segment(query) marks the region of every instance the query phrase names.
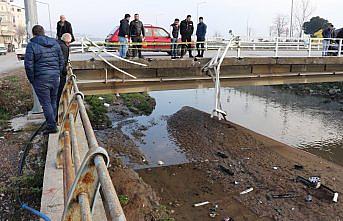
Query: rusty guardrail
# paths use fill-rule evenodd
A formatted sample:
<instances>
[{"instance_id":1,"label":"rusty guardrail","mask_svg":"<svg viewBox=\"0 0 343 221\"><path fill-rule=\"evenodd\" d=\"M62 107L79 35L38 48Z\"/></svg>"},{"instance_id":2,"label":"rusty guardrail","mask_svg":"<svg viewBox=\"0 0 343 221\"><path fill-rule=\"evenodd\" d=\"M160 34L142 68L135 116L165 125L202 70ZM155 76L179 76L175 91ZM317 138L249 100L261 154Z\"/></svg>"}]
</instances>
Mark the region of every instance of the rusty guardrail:
<instances>
[{"instance_id":1,"label":"rusty guardrail","mask_svg":"<svg viewBox=\"0 0 343 221\"><path fill-rule=\"evenodd\" d=\"M127 221L124 214L107 168L109 164L109 157L106 150L99 146L84 104L84 95L79 90L76 81L76 77L73 73L70 63L68 66L68 80L63 91L59 107L58 118L58 122L61 127L59 139L59 145L61 148L57 156L57 167L63 168L64 204L64 211L62 217L62 221L77 220L88 221L92 220L92 214L96 196L100 190L102 198L102 202L105 210L107 219L114 221ZM82 127L84 131L87 143L89 148L87 153L82 160L80 156L79 142L76 131L75 124L77 119L81 119Z\"/></svg>"}]
</instances>

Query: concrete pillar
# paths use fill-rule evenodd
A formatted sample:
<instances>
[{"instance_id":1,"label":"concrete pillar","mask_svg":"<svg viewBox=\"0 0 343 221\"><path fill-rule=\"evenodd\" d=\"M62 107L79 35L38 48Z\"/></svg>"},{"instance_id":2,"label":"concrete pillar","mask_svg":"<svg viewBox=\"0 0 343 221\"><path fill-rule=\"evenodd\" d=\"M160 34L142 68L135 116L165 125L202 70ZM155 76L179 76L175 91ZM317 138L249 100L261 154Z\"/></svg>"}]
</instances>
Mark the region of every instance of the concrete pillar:
<instances>
[{"instance_id":1,"label":"concrete pillar","mask_svg":"<svg viewBox=\"0 0 343 221\"><path fill-rule=\"evenodd\" d=\"M32 29L34 25L38 24L37 6L36 1L37 0L24 0L25 8L26 27L27 31L28 42L33 37L32 34ZM37 114L42 113L42 109L36 94L32 87L34 102L33 107L31 111L32 114Z\"/></svg>"}]
</instances>

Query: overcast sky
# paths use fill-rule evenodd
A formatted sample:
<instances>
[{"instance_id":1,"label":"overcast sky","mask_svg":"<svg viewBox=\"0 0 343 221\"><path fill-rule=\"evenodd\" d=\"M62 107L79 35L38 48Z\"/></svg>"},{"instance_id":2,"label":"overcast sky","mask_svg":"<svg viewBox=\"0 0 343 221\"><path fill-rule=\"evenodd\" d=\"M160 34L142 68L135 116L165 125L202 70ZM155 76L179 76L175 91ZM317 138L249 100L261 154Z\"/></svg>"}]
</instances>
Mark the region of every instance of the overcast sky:
<instances>
[{"instance_id":1,"label":"overcast sky","mask_svg":"<svg viewBox=\"0 0 343 221\"><path fill-rule=\"evenodd\" d=\"M73 26L74 32L79 33L86 34L93 37L105 37L113 28L119 24L119 20L127 13L133 14L139 13L143 22L147 24L159 25L169 30L169 26L172 22L174 18L184 19L187 14L192 14L194 20L197 12L197 3L203 0L175 0L171 1L161 0L137 0L121 1L99 0L40 0L50 4L52 17L53 29L55 29L60 14L64 14ZM232 29L236 35L246 35L247 22L252 29L252 35L257 36L268 36L270 27L276 14L281 14L290 15L291 0L204 0L207 2L199 6L199 16L203 16L208 27L209 36L217 32L223 34L227 33L229 29ZM337 27L343 27L343 0L310 0L315 9L313 15L318 15L327 19ZM38 3L38 11L39 23L43 25L46 29L49 29L48 15L46 6ZM24 0L14 0L14 4L23 5ZM302 0L294 0L295 3Z\"/></svg>"}]
</instances>

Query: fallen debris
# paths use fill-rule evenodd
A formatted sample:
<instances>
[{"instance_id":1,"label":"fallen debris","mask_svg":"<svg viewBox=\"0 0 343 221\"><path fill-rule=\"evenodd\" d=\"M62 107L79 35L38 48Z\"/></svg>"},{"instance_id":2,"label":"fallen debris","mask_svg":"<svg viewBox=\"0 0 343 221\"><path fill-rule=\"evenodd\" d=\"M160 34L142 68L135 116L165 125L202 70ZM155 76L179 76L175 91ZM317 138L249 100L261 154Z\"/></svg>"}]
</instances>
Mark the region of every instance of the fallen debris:
<instances>
[{"instance_id":1,"label":"fallen debris","mask_svg":"<svg viewBox=\"0 0 343 221\"><path fill-rule=\"evenodd\" d=\"M198 203L197 203L192 206L197 207L203 206L211 203L207 201L204 202Z\"/></svg>"},{"instance_id":2,"label":"fallen debris","mask_svg":"<svg viewBox=\"0 0 343 221\"><path fill-rule=\"evenodd\" d=\"M217 153L217 157L218 156L224 159L227 159L228 157L225 153L218 151Z\"/></svg>"},{"instance_id":3,"label":"fallen debris","mask_svg":"<svg viewBox=\"0 0 343 221\"><path fill-rule=\"evenodd\" d=\"M339 194L335 191L329 187L325 186L326 185L321 184L321 180L319 176L313 176L308 179L304 178L305 177L298 176L296 179L297 182L301 182L302 183L308 187L316 189L323 189L327 191L332 194L332 201L336 203L338 202L338 196Z\"/></svg>"},{"instance_id":4,"label":"fallen debris","mask_svg":"<svg viewBox=\"0 0 343 221\"><path fill-rule=\"evenodd\" d=\"M234 174L234 172L229 168L225 166L221 165L219 165L220 170L231 176L235 175Z\"/></svg>"},{"instance_id":5,"label":"fallen debris","mask_svg":"<svg viewBox=\"0 0 343 221\"><path fill-rule=\"evenodd\" d=\"M287 193L285 194L270 194L270 198L275 199L286 199L291 198L295 198L298 196L294 193Z\"/></svg>"},{"instance_id":6,"label":"fallen debris","mask_svg":"<svg viewBox=\"0 0 343 221\"><path fill-rule=\"evenodd\" d=\"M305 199L305 201L309 203L310 202L312 202L312 198L313 199L311 195L307 195Z\"/></svg>"},{"instance_id":7,"label":"fallen debris","mask_svg":"<svg viewBox=\"0 0 343 221\"><path fill-rule=\"evenodd\" d=\"M294 165L294 169L299 170L303 170L305 168L301 165Z\"/></svg>"},{"instance_id":8,"label":"fallen debris","mask_svg":"<svg viewBox=\"0 0 343 221\"><path fill-rule=\"evenodd\" d=\"M243 195L253 191L253 188L250 188L246 190L241 192L240 195Z\"/></svg>"}]
</instances>

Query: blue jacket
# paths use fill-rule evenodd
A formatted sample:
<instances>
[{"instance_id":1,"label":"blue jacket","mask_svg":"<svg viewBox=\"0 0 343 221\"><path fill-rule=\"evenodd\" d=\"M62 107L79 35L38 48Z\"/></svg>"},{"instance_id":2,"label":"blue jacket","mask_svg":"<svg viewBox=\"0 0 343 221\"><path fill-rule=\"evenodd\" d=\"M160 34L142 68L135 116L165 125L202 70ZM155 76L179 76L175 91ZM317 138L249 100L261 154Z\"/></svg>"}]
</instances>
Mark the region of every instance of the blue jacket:
<instances>
[{"instance_id":1,"label":"blue jacket","mask_svg":"<svg viewBox=\"0 0 343 221\"><path fill-rule=\"evenodd\" d=\"M207 26L206 24L202 22L203 23L199 23L197 26L197 29L196 34L197 38L199 38L203 40L205 40L205 38L207 30Z\"/></svg>"},{"instance_id":2,"label":"blue jacket","mask_svg":"<svg viewBox=\"0 0 343 221\"><path fill-rule=\"evenodd\" d=\"M37 36L32 38L26 48L25 61L24 63L27 76L30 82L33 83L35 79L44 78L50 78L59 77L61 72L63 71L64 65L64 60L62 52L60 47L58 43L55 39L45 36Z\"/></svg>"}]
</instances>

